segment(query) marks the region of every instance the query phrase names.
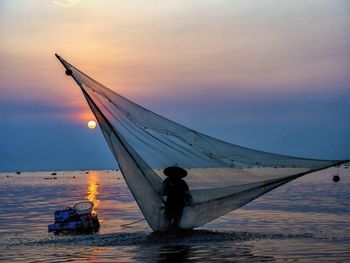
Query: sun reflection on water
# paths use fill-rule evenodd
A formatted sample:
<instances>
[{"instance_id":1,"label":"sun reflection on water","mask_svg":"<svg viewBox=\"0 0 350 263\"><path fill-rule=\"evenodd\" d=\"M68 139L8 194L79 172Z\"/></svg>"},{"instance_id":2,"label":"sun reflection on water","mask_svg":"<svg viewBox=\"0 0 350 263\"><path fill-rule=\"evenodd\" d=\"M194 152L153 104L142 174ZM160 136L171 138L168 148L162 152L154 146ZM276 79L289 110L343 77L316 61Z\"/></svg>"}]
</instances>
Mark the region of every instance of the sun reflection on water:
<instances>
[{"instance_id":1,"label":"sun reflection on water","mask_svg":"<svg viewBox=\"0 0 350 263\"><path fill-rule=\"evenodd\" d=\"M100 201L99 199L98 201L99 187L99 179L98 175L96 171L91 171L89 172L88 181L88 193L86 197L89 201L93 202L94 204L93 212L95 213L96 212L96 208L98 208Z\"/></svg>"}]
</instances>

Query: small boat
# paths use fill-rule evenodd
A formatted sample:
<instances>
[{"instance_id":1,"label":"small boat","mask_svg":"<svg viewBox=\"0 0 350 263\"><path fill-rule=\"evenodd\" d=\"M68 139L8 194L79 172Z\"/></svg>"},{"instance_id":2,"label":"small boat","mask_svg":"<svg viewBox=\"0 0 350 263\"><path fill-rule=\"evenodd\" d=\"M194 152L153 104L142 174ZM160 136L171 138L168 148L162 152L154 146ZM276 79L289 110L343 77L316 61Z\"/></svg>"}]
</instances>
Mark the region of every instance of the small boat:
<instances>
[{"instance_id":1,"label":"small boat","mask_svg":"<svg viewBox=\"0 0 350 263\"><path fill-rule=\"evenodd\" d=\"M68 207L64 210L58 210L54 212L55 220L54 224L48 224L48 231L57 233L90 233L97 232L100 227L99 221L97 215L92 213L92 209L94 205L91 201L84 201L76 204L72 207Z\"/></svg>"}]
</instances>

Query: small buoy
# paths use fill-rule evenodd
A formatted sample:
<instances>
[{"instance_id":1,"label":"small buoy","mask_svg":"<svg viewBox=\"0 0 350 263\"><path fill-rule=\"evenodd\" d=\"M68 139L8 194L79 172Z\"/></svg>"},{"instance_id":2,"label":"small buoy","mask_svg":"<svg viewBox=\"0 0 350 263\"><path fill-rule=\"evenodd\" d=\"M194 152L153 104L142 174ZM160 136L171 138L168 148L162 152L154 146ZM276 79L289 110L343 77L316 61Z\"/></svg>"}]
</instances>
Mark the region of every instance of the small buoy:
<instances>
[{"instance_id":1,"label":"small buoy","mask_svg":"<svg viewBox=\"0 0 350 263\"><path fill-rule=\"evenodd\" d=\"M16 174L18 174L18 175L22 173L19 171L17 171Z\"/></svg>"},{"instance_id":2,"label":"small buoy","mask_svg":"<svg viewBox=\"0 0 350 263\"><path fill-rule=\"evenodd\" d=\"M333 178L334 183L335 182L339 182L340 181L340 177L338 175L334 175Z\"/></svg>"},{"instance_id":3,"label":"small buoy","mask_svg":"<svg viewBox=\"0 0 350 263\"><path fill-rule=\"evenodd\" d=\"M74 176L71 178L75 179L77 177Z\"/></svg>"},{"instance_id":4,"label":"small buoy","mask_svg":"<svg viewBox=\"0 0 350 263\"><path fill-rule=\"evenodd\" d=\"M50 174L52 175L56 175L58 174L54 172L52 173Z\"/></svg>"},{"instance_id":5,"label":"small buoy","mask_svg":"<svg viewBox=\"0 0 350 263\"><path fill-rule=\"evenodd\" d=\"M71 76L72 74L72 70L71 69L67 69L65 72L65 73L67 76Z\"/></svg>"},{"instance_id":6,"label":"small buoy","mask_svg":"<svg viewBox=\"0 0 350 263\"><path fill-rule=\"evenodd\" d=\"M87 172L86 170L85 174L89 174L88 170Z\"/></svg>"}]
</instances>

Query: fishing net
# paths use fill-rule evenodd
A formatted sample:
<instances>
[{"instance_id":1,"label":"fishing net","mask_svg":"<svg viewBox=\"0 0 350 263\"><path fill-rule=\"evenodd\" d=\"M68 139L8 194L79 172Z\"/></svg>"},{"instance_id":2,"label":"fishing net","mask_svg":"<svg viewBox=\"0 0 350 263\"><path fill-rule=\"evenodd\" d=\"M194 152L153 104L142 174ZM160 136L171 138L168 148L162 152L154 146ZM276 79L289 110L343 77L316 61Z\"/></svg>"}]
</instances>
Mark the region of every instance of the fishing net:
<instances>
[{"instance_id":1,"label":"fishing net","mask_svg":"<svg viewBox=\"0 0 350 263\"><path fill-rule=\"evenodd\" d=\"M83 73L57 55L66 70L67 75L71 75L81 89L90 107L99 123L106 140L136 201L150 226L155 230L161 230L169 228L164 220L162 192L164 176L163 169L169 166L179 166L186 169L188 174L185 179L190 189L193 201L190 205L186 206L180 224L180 228L192 228L197 227L242 206L269 191L281 185L308 173L327 168L345 162L341 161L308 159L270 153L251 149L219 140L174 122L140 106L106 87Z\"/></svg>"}]
</instances>

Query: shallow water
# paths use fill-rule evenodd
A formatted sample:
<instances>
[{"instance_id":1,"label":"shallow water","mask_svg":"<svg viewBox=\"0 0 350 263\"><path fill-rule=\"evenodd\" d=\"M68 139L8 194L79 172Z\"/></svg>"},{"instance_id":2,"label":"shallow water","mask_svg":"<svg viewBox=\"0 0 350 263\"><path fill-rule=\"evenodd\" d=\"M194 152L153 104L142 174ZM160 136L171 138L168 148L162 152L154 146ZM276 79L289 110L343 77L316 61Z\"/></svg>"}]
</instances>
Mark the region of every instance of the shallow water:
<instances>
[{"instance_id":1,"label":"shallow water","mask_svg":"<svg viewBox=\"0 0 350 263\"><path fill-rule=\"evenodd\" d=\"M13 173L0 173L0 261L46 262L48 261L61 262L71 261L76 262L261 262L271 261L290 262L350 262L350 168L341 167L340 171L341 181L337 183L332 182L332 176L338 172L335 168L305 176L275 190L247 205L196 230L179 234L160 234L152 232L145 221L125 227L123 225L143 218L120 173L115 171L97 171L57 172L56 176L49 172L23 173L19 175ZM95 211L99 216L101 227L99 233L88 235L55 235L47 232L47 225L53 221L53 211L88 198L96 204Z\"/></svg>"}]
</instances>

